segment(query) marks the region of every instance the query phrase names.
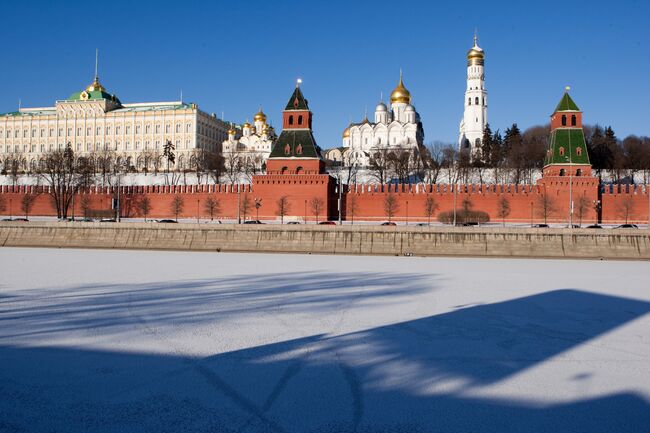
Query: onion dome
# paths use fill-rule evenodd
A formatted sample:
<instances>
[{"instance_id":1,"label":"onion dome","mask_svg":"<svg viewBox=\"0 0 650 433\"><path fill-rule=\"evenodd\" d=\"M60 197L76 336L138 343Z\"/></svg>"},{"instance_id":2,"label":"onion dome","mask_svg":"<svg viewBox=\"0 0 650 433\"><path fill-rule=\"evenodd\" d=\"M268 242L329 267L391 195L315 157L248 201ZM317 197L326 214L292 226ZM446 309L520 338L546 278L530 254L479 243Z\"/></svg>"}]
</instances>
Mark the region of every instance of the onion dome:
<instances>
[{"instance_id":1,"label":"onion dome","mask_svg":"<svg viewBox=\"0 0 650 433\"><path fill-rule=\"evenodd\" d=\"M380 102L376 107L375 112L384 112L388 111L387 108L387 106L382 102Z\"/></svg>"},{"instance_id":2,"label":"onion dome","mask_svg":"<svg viewBox=\"0 0 650 433\"><path fill-rule=\"evenodd\" d=\"M406 106L404 110L406 112L414 112L415 110L413 106L409 104L409 105Z\"/></svg>"},{"instance_id":3,"label":"onion dome","mask_svg":"<svg viewBox=\"0 0 650 433\"><path fill-rule=\"evenodd\" d=\"M233 135L233 137L236 133L236 130L232 127L227 131L228 135Z\"/></svg>"},{"instance_id":4,"label":"onion dome","mask_svg":"<svg viewBox=\"0 0 650 433\"><path fill-rule=\"evenodd\" d=\"M409 104L411 100L411 96L409 91L404 87L402 74L400 71L400 79L398 84L396 88L392 92L390 98L391 104L398 103L402 103Z\"/></svg>"},{"instance_id":5,"label":"onion dome","mask_svg":"<svg viewBox=\"0 0 650 433\"><path fill-rule=\"evenodd\" d=\"M477 65L484 65L485 54L482 48L479 47L477 41L477 37L475 34L474 39L474 43L473 47L469 50L467 54L468 66Z\"/></svg>"},{"instance_id":6,"label":"onion dome","mask_svg":"<svg viewBox=\"0 0 650 433\"><path fill-rule=\"evenodd\" d=\"M343 131L342 138L346 138L350 137L350 129L351 123L350 126L349 126Z\"/></svg>"},{"instance_id":7,"label":"onion dome","mask_svg":"<svg viewBox=\"0 0 650 433\"><path fill-rule=\"evenodd\" d=\"M106 89L100 84L98 76L95 76L93 83L89 85L86 89L87 92L99 91L100 92L106 92Z\"/></svg>"},{"instance_id":8,"label":"onion dome","mask_svg":"<svg viewBox=\"0 0 650 433\"><path fill-rule=\"evenodd\" d=\"M244 128L251 128L251 124L247 121L241 126Z\"/></svg>"},{"instance_id":9,"label":"onion dome","mask_svg":"<svg viewBox=\"0 0 650 433\"><path fill-rule=\"evenodd\" d=\"M254 122L266 122L267 118L267 117L260 107L260 111L254 115Z\"/></svg>"}]
</instances>

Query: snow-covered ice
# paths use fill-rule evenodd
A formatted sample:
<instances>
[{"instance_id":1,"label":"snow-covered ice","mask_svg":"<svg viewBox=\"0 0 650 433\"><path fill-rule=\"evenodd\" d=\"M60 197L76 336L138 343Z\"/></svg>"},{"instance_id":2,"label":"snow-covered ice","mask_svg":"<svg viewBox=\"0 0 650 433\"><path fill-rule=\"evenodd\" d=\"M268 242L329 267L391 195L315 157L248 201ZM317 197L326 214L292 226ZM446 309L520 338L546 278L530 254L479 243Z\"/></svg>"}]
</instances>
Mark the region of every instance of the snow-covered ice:
<instances>
[{"instance_id":1,"label":"snow-covered ice","mask_svg":"<svg viewBox=\"0 0 650 433\"><path fill-rule=\"evenodd\" d=\"M650 431L650 268L649 262L335 256L0 248L0 431L97 432L157 431L178 432L639 432Z\"/></svg>"}]
</instances>

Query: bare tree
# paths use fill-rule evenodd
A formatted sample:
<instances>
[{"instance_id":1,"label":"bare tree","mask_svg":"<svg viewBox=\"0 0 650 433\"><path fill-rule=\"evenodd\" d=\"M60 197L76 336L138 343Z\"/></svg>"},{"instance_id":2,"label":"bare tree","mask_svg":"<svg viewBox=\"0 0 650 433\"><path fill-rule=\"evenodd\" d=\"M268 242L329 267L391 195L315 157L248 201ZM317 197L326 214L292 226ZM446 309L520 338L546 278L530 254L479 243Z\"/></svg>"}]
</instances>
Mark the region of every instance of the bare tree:
<instances>
[{"instance_id":1,"label":"bare tree","mask_svg":"<svg viewBox=\"0 0 650 433\"><path fill-rule=\"evenodd\" d=\"M379 149L374 152L371 156L369 166L369 173L371 177L375 179L378 183L382 185L386 183L389 177L388 175L390 167L390 162L389 153L387 149Z\"/></svg>"},{"instance_id":2,"label":"bare tree","mask_svg":"<svg viewBox=\"0 0 650 433\"><path fill-rule=\"evenodd\" d=\"M90 196L87 194L83 194L81 195L80 204L80 208L83 214L83 216L86 220L89 216L89 215L91 207L91 203Z\"/></svg>"},{"instance_id":3,"label":"bare tree","mask_svg":"<svg viewBox=\"0 0 650 433\"><path fill-rule=\"evenodd\" d=\"M544 219L544 224L547 224L547 219L554 214L557 210L555 199L545 192L538 196L537 203L537 211L539 215Z\"/></svg>"},{"instance_id":4,"label":"bare tree","mask_svg":"<svg viewBox=\"0 0 650 433\"><path fill-rule=\"evenodd\" d=\"M205 210L210 216L211 221L215 220L214 219L214 215L218 215L220 212L220 203L219 199L212 196L208 196L205 201L204 204L204 208Z\"/></svg>"},{"instance_id":5,"label":"bare tree","mask_svg":"<svg viewBox=\"0 0 650 433\"><path fill-rule=\"evenodd\" d=\"M388 193L384 199L384 211L387 217L389 222L393 220L392 219L399 210L399 204L396 197L393 193Z\"/></svg>"},{"instance_id":6,"label":"bare tree","mask_svg":"<svg viewBox=\"0 0 650 433\"><path fill-rule=\"evenodd\" d=\"M497 216L502 219L503 226L505 227L505 218L510 214L511 210L509 201L505 195L501 195L497 202Z\"/></svg>"},{"instance_id":7,"label":"bare tree","mask_svg":"<svg viewBox=\"0 0 650 433\"><path fill-rule=\"evenodd\" d=\"M147 217L151 210L151 202L150 198L146 195L145 195L141 197L141 198L137 203L139 211L143 215L145 223L146 221L147 223ZM182 204L181 206L181 211L182 209ZM180 209L179 212L180 214Z\"/></svg>"},{"instance_id":8,"label":"bare tree","mask_svg":"<svg viewBox=\"0 0 650 433\"><path fill-rule=\"evenodd\" d=\"M310 200L309 204L312 212L316 218L316 223L320 222L319 221L319 217L323 210L325 205L323 199L319 197L312 197Z\"/></svg>"},{"instance_id":9,"label":"bare tree","mask_svg":"<svg viewBox=\"0 0 650 433\"><path fill-rule=\"evenodd\" d=\"M388 166L399 180L401 183L408 183L411 173L411 152L408 150L402 148L389 152L387 156Z\"/></svg>"},{"instance_id":10,"label":"bare tree","mask_svg":"<svg viewBox=\"0 0 650 433\"><path fill-rule=\"evenodd\" d=\"M422 152L423 167L425 175L425 182L432 184L436 184L442 167L443 151L444 144L438 140L426 146L426 147Z\"/></svg>"},{"instance_id":11,"label":"bare tree","mask_svg":"<svg viewBox=\"0 0 650 433\"><path fill-rule=\"evenodd\" d=\"M240 175L244 169L244 161L238 152L228 152L224 154L224 161L225 173L224 173L229 183L238 183Z\"/></svg>"},{"instance_id":12,"label":"bare tree","mask_svg":"<svg viewBox=\"0 0 650 433\"><path fill-rule=\"evenodd\" d=\"M355 193L349 195L350 199L348 201L347 211L346 213L351 216L351 223L353 226L354 222L354 217L356 214L358 209L357 196Z\"/></svg>"},{"instance_id":13,"label":"bare tree","mask_svg":"<svg viewBox=\"0 0 650 433\"><path fill-rule=\"evenodd\" d=\"M344 167L347 172L347 177L346 184L356 183L356 179L359 167L359 159L357 156L358 153L355 151L348 150L347 154L347 158L344 158L344 160L347 159L347 165Z\"/></svg>"},{"instance_id":14,"label":"bare tree","mask_svg":"<svg viewBox=\"0 0 650 433\"><path fill-rule=\"evenodd\" d=\"M13 186L17 184L19 176L22 170L26 165L27 161L24 155L12 153L6 156L4 162L4 168L7 174L11 177Z\"/></svg>"},{"instance_id":15,"label":"bare tree","mask_svg":"<svg viewBox=\"0 0 650 433\"><path fill-rule=\"evenodd\" d=\"M25 193L21 198L21 209L24 214L26 219L28 219L35 202L38 195L37 193Z\"/></svg>"},{"instance_id":16,"label":"bare tree","mask_svg":"<svg viewBox=\"0 0 650 433\"><path fill-rule=\"evenodd\" d=\"M436 200L433 196L429 194L426 199L424 204L424 208L425 214L427 217L428 223L426 223L430 226L431 217L432 217L435 212L439 207L439 205Z\"/></svg>"},{"instance_id":17,"label":"bare tree","mask_svg":"<svg viewBox=\"0 0 650 433\"><path fill-rule=\"evenodd\" d=\"M75 157L71 147L69 143L64 150L56 150L46 153L42 158L38 173L39 179L49 186L48 193L51 197L59 218L67 218L68 210L73 197L82 183L84 179L77 173Z\"/></svg>"},{"instance_id":18,"label":"bare tree","mask_svg":"<svg viewBox=\"0 0 650 433\"><path fill-rule=\"evenodd\" d=\"M1 213L5 212L7 207L5 198L3 197L5 196L0 195L0 213Z\"/></svg>"},{"instance_id":19,"label":"bare tree","mask_svg":"<svg viewBox=\"0 0 650 433\"><path fill-rule=\"evenodd\" d=\"M290 205L288 197L286 195L279 198L276 203L277 207L276 214L277 215L281 217L281 224L283 224L284 218L290 210Z\"/></svg>"},{"instance_id":20,"label":"bare tree","mask_svg":"<svg viewBox=\"0 0 650 433\"><path fill-rule=\"evenodd\" d=\"M629 194L621 195L621 200L616 204L616 209L618 216L624 219L625 224L628 224L630 216L633 211L633 204L634 206L633 196Z\"/></svg>"},{"instance_id":21,"label":"bare tree","mask_svg":"<svg viewBox=\"0 0 650 433\"><path fill-rule=\"evenodd\" d=\"M252 200L250 196L246 193L244 193L240 203L240 211L244 221L246 221L247 217L253 206L254 205Z\"/></svg>"},{"instance_id":22,"label":"bare tree","mask_svg":"<svg viewBox=\"0 0 650 433\"><path fill-rule=\"evenodd\" d=\"M178 215L182 213L184 205L184 199L179 195L175 195L175 196L172 201L171 206L171 210L172 212L175 216L175 220L178 221Z\"/></svg>"},{"instance_id":23,"label":"bare tree","mask_svg":"<svg viewBox=\"0 0 650 433\"><path fill-rule=\"evenodd\" d=\"M591 206L591 202L585 195L581 195L576 202L574 208L579 221L579 225L581 226L584 218Z\"/></svg>"}]
</instances>

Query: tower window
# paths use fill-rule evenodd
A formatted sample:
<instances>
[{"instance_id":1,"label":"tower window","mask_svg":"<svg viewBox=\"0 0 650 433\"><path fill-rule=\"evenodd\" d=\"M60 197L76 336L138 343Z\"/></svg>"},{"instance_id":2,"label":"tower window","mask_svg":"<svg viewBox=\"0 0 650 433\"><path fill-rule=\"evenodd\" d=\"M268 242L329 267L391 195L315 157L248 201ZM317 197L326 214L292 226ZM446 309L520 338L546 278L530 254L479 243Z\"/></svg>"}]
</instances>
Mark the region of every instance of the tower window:
<instances>
[{"instance_id":1,"label":"tower window","mask_svg":"<svg viewBox=\"0 0 650 433\"><path fill-rule=\"evenodd\" d=\"M577 119L576 115L572 115L571 118L571 126L576 126L577 120Z\"/></svg>"},{"instance_id":2,"label":"tower window","mask_svg":"<svg viewBox=\"0 0 650 433\"><path fill-rule=\"evenodd\" d=\"M576 172L576 176L581 176L582 174L582 173L581 169L577 169Z\"/></svg>"},{"instance_id":3,"label":"tower window","mask_svg":"<svg viewBox=\"0 0 650 433\"><path fill-rule=\"evenodd\" d=\"M581 147L577 147L576 150L576 152L577 156L581 156L582 154L582 149Z\"/></svg>"},{"instance_id":4,"label":"tower window","mask_svg":"<svg viewBox=\"0 0 650 433\"><path fill-rule=\"evenodd\" d=\"M564 147L560 147L559 150L559 152L560 156L564 156L565 152Z\"/></svg>"},{"instance_id":5,"label":"tower window","mask_svg":"<svg viewBox=\"0 0 650 433\"><path fill-rule=\"evenodd\" d=\"M471 98L472 97L468 98L468 105L471 105Z\"/></svg>"},{"instance_id":6,"label":"tower window","mask_svg":"<svg viewBox=\"0 0 650 433\"><path fill-rule=\"evenodd\" d=\"M303 117L304 116L300 115L298 117L298 125L302 125Z\"/></svg>"},{"instance_id":7,"label":"tower window","mask_svg":"<svg viewBox=\"0 0 650 433\"><path fill-rule=\"evenodd\" d=\"M475 99L475 105L479 105L479 99L477 96Z\"/></svg>"},{"instance_id":8,"label":"tower window","mask_svg":"<svg viewBox=\"0 0 650 433\"><path fill-rule=\"evenodd\" d=\"M567 124L567 120L566 115L562 115L561 122L562 126L566 126Z\"/></svg>"},{"instance_id":9,"label":"tower window","mask_svg":"<svg viewBox=\"0 0 650 433\"><path fill-rule=\"evenodd\" d=\"M289 116L288 124L291 125L293 125L293 115Z\"/></svg>"},{"instance_id":10,"label":"tower window","mask_svg":"<svg viewBox=\"0 0 650 433\"><path fill-rule=\"evenodd\" d=\"M560 169L559 176L565 176L565 169Z\"/></svg>"}]
</instances>

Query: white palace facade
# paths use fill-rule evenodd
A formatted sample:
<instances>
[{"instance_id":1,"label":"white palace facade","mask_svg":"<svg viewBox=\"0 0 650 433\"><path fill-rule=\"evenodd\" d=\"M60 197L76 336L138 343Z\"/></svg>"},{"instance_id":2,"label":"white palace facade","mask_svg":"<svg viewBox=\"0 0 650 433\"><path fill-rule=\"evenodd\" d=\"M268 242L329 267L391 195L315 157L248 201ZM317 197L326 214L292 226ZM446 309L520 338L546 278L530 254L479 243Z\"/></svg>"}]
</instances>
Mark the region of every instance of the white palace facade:
<instances>
[{"instance_id":1,"label":"white palace facade","mask_svg":"<svg viewBox=\"0 0 650 433\"><path fill-rule=\"evenodd\" d=\"M24 169L33 168L44 153L57 149L63 149L69 144L76 154L85 156L111 151L131 169L143 169L144 153L149 152L157 158L161 158L164 144L169 140L175 145L176 167L186 167L196 149L216 152L227 136L228 124L215 116L199 110L196 104L179 101L171 102L137 103L124 104L114 95L107 92L96 73L93 83L83 90L73 94L67 99L56 101L55 106L43 108L21 108L17 111L0 115L0 167L5 159L19 157Z\"/></svg>"},{"instance_id":2,"label":"white palace facade","mask_svg":"<svg viewBox=\"0 0 650 433\"><path fill-rule=\"evenodd\" d=\"M401 72L398 85L391 94L389 107L382 101L376 106L374 114L374 122L369 121L367 115L362 122L350 124L343 132L343 148L334 149L326 155L328 159L338 159L337 154L341 156L343 165L368 166L373 154L381 150L406 150L417 153L424 142L424 132L420 116L413 105L411 95L404 85Z\"/></svg>"}]
</instances>

